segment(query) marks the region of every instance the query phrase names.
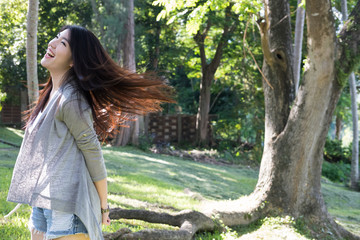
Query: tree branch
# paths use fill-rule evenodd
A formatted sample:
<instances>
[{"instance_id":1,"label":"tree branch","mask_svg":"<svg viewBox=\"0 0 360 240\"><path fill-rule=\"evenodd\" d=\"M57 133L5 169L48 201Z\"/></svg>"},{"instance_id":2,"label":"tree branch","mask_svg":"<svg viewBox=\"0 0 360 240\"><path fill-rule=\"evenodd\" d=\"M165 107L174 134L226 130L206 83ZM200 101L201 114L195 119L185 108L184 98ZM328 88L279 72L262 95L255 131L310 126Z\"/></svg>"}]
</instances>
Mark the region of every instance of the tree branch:
<instances>
[{"instance_id":1,"label":"tree branch","mask_svg":"<svg viewBox=\"0 0 360 240\"><path fill-rule=\"evenodd\" d=\"M235 31L238 21L234 21L230 28L229 23L233 22L231 18L232 14L231 13L231 9L233 5L232 3L226 8L225 13L226 17L225 18L225 24L221 38L218 45L213 59L209 65L210 70L213 75L220 64L220 63L223 51L223 49L226 45L230 35Z\"/></svg>"},{"instance_id":2,"label":"tree branch","mask_svg":"<svg viewBox=\"0 0 360 240\"><path fill-rule=\"evenodd\" d=\"M204 42L209 30L210 30L212 24L211 23L210 16L207 21L207 25L202 34L200 28L197 33L194 37L195 42L196 42L199 47L200 53L201 62L203 73L207 66L206 59L205 46Z\"/></svg>"}]
</instances>

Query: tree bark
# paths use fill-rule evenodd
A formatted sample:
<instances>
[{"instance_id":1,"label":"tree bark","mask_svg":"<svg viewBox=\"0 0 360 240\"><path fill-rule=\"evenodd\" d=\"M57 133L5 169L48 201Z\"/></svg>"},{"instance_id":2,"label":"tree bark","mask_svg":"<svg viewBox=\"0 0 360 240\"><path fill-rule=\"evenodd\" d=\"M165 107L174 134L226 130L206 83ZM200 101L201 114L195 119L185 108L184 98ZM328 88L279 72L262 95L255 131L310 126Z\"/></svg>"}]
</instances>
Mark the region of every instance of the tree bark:
<instances>
[{"instance_id":1,"label":"tree bark","mask_svg":"<svg viewBox=\"0 0 360 240\"><path fill-rule=\"evenodd\" d=\"M304 26L305 14L305 10L303 6L300 6L302 0L298 0L297 4L296 23L295 29L294 50L294 78L295 90L295 94L297 94L299 86L300 78L301 67L302 51L303 34Z\"/></svg>"},{"instance_id":2,"label":"tree bark","mask_svg":"<svg viewBox=\"0 0 360 240\"><path fill-rule=\"evenodd\" d=\"M355 76L354 72L353 71L350 75L349 80L350 91L351 97L351 103L352 117L353 129L352 154L351 169L350 186L353 190L358 188L359 178L359 158L358 153L359 155L358 124L357 99ZM344 23L347 19L347 0L342 0L341 2L342 18L342 19Z\"/></svg>"},{"instance_id":3,"label":"tree bark","mask_svg":"<svg viewBox=\"0 0 360 240\"><path fill-rule=\"evenodd\" d=\"M27 32L26 53L27 79L29 104L31 105L35 103L39 97L39 93L37 67L37 37L38 15L38 0L28 0L27 27Z\"/></svg>"}]
</instances>

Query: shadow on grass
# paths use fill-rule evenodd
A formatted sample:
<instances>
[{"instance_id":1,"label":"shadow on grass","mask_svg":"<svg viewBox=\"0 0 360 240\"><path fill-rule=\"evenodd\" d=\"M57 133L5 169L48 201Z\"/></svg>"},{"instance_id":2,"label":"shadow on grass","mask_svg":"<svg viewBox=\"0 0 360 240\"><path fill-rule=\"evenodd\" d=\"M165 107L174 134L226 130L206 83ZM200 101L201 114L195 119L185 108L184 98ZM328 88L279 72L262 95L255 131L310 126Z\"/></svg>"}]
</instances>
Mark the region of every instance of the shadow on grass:
<instances>
[{"instance_id":1,"label":"shadow on grass","mask_svg":"<svg viewBox=\"0 0 360 240\"><path fill-rule=\"evenodd\" d=\"M165 183L164 188L172 188L183 189L187 188L194 192L200 193L204 197L210 199L236 199L252 192L256 184L257 172L251 169L236 167L232 167L211 165L193 162L178 158L147 153L140 153L129 147L121 148L108 147L104 149L104 155L109 175L126 176L126 179L131 179L133 183L144 184L155 183L157 186Z\"/></svg>"}]
</instances>

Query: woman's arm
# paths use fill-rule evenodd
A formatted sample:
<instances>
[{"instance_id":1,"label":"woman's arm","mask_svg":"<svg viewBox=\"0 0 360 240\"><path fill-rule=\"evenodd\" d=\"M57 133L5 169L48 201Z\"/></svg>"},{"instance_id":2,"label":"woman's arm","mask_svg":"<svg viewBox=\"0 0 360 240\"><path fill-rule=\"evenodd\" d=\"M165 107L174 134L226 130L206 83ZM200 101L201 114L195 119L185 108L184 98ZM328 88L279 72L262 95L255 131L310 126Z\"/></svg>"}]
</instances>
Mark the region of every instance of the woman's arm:
<instances>
[{"instance_id":1,"label":"woman's arm","mask_svg":"<svg viewBox=\"0 0 360 240\"><path fill-rule=\"evenodd\" d=\"M106 209L108 208L107 197L107 178L105 178L99 181L95 182L94 183L95 187L96 187L98 194L100 198L100 202L101 206L102 209ZM106 213L102 213L102 223L106 225L109 225L110 223L109 212L104 212Z\"/></svg>"}]
</instances>

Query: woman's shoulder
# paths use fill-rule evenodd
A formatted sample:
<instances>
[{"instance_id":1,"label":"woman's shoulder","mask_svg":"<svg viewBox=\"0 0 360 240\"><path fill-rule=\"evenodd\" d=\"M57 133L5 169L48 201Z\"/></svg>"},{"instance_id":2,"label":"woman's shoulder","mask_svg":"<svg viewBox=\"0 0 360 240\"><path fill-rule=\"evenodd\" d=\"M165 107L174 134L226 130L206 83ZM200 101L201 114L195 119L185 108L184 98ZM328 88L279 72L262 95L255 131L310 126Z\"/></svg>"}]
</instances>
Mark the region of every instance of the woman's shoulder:
<instances>
[{"instance_id":1,"label":"woman's shoulder","mask_svg":"<svg viewBox=\"0 0 360 240\"><path fill-rule=\"evenodd\" d=\"M64 105L70 102L77 102L82 104L86 104L86 101L84 97L79 91L74 83L68 82L69 83L64 83L60 88L59 90L61 94L60 105Z\"/></svg>"},{"instance_id":2,"label":"woman's shoulder","mask_svg":"<svg viewBox=\"0 0 360 240\"><path fill-rule=\"evenodd\" d=\"M60 87L59 91L60 91L61 96L59 100L59 116L63 117L68 114L73 114L77 113L81 115L89 110L91 111L91 108L89 104L86 100L84 96L79 91L74 83L65 83L64 85Z\"/></svg>"}]
</instances>

